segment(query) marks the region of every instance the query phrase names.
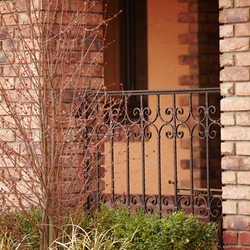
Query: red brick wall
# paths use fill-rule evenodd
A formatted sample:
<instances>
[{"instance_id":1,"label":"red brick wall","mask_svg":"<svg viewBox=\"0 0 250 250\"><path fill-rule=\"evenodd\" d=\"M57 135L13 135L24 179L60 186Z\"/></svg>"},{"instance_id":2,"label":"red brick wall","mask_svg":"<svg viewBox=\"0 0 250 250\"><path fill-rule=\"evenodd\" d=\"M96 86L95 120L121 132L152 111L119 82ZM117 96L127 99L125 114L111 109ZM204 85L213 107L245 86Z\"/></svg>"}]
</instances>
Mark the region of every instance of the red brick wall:
<instances>
[{"instance_id":1,"label":"red brick wall","mask_svg":"<svg viewBox=\"0 0 250 250\"><path fill-rule=\"evenodd\" d=\"M62 154L71 154L72 158L66 157L67 165L73 167L68 172L80 173L78 167L83 167L83 149L81 139L76 148L77 131L79 137L79 130L74 123L71 133L67 132L70 126L68 122L70 116L74 117L76 113L72 108L72 98L81 98L84 89L98 89L103 81L102 30L103 19L102 8L102 1L54 0L13 0L9 1L0 1L1 26L0 31L0 75L1 87L5 88L12 104L16 103L19 110L16 114L27 118L27 114L23 106L25 95L25 91L30 94L34 93L33 99L41 98L35 88L40 87L47 84L49 90L53 84L54 91L51 95L57 96L55 108L56 118L48 117L53 123L48 127L59 126L55 129L53 134L60 144L63 136L67 133L70 146L66 147ZM22 138L14 130L10 131L7 122L13 120L9 113L4 109L5 105L1 95L0 102L0 137L11 147L20 147L20 151L24 150ZM29 127L30 133L34 134L30 141L32 146L41 139L40 126L38 112L34 112L33 127ZM16 205L14 196L8 189L6 197L3 193L6 185L1 182L2 175L0 175L0 205L10 205L4 197L8 198L12 205ZM0 149L0 173L7 173L2 160L5 156ZM14 178L18 186L24 185L22 173L19 178ZM25 99L25 104L31 108L32 97ZM45 19L36 19L32 12L40 14ZM9 163L9 167L14 167L18 170L15 160ZM50 98L40 100L50 106ZM78 189L76 193L81 189L83 185L75 185ZM44 74L39 78L40 72L52 72ZM32 196L32 190L28 190L27 194ZM51 64L46 64L43 60L47 61ZM69 173L68 180L72 178ZM34 66L39 67L37 71ZM79 119L78 124L82 125ZM42 2L42 7L38 4ZM75 150L75 155L71 152ZM20 57L25 54L24 58ZM43 46L47 46L45 50Z\"/></svg>"},{"instance_id":2,"label":"red brick wall","mask_svg":"<svg viewBox=\"0 0 250 250\"><path fill-rule=\"evenodd\" d=\"M220 67L219 62L219 46L218 39L219 41L218 4L218 0L202 0L198 1L184 0L178 0L181 2L188 2L189 8L189 12L185 13L180 13L178 18L179 22L189 23L189 33L179 35L179 44L189 44L189 54L179 56L179 63L182 65L189 65L190 74L186 75L180 76L179 81L180 86L188 86L192 88L212 87L219 86L219 71ZM217 137L211 141L209 148L210 154L210 185L214 188L221 188L221 182L220 156L219 152L220 138L219 131L217 131ZM197 187L206 187L206 171L205 160L203 161L205 149L204 144L200 139L200 143L196 144L194 150L202 152L197 156L193 166L196 166L195 162L204 162L195 170L200 172L200 174L196 176L194 181ZM217 115L219 119L219 96L217 95L210 100L210 104L213 104L217 109ZM197 107L200 105L204 105L204 100L197 97L196 103ZM182 161L182 167L186 167L186 163L190 161L187 159ZM194 138L195 142L200 138Z\"/></svg>"},{"instance_id":3,"label":"red brick wall","mask_svg":"<svg viewBox=\"0 0 250 250\"><path fill-rule=\"evenodd\" d=\"M250 180L250 176L249 172L250 168L250 97L250 55L249 51L250 41L250 0L219 0L220 13L219 18L221 24L220 29L220 53L221 51L220 63L223 68L220 73L221 87L221 93L224 97L221 101L221 121L224 126L221 132L221 137L223 141L221 145L221 150L224 155L222 159L222 167L223 171L222 175L223 191L223 211L224 215L223 222L224 232L223 236L226 249L234 250L239 249L250 249Z\"/></svg>"},{"instance_id":4,"label":"red brick wall","mask_svg":"<svg viewBox=\"0 0 250 250\"><path fill-rule=\"evenodd\" d=\"M189 55L181 55L178 62L182 65L190 65L190 75L181 76L179 80L179 85L188 85L192 87L207 87L218 86L219 80L218 74L219 70L218 47L218 0L185 1L181 0L179 2L189 2L189 13L180 13L178 18L180 22L189 22L189 33L179 35L179 44L189 44Z\"/></svg>"}]
</instances>

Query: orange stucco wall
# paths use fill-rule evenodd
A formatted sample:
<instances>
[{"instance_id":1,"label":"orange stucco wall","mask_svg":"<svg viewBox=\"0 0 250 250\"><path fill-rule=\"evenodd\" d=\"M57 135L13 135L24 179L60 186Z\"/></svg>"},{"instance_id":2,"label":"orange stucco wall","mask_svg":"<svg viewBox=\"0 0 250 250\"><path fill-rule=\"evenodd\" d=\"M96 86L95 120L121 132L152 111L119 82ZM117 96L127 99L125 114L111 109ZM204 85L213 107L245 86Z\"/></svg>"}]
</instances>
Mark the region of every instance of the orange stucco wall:
<instances>
[{"instance_id":1,"label":"orange stucco wall","mask_svg":"<svg viewBox=\"0 0 250 250\"><path fill-rule=\"evenodd\" d=\"M188 54L188 45L180 45L178 42L178 35L184 33L188 33L188 24L178 23L178 14L182 12L187 12L187 3L181 3L177 0L148 0L147 4L148 12L148 89L174 89L179 88L178 83L178 79L180 75L189 74L189 67L187 66L179 65L178 60L179 55Z\"/></svg>"}]
</instances>

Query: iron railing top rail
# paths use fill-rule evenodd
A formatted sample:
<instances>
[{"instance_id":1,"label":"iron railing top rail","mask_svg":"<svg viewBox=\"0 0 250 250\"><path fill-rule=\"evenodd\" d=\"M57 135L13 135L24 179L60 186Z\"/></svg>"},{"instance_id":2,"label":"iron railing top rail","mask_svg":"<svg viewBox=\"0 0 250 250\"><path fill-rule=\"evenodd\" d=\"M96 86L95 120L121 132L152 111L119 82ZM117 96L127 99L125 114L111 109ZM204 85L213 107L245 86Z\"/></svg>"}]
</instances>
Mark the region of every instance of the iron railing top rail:
<instances>
[{"instance_id":1,"label":"iron railing top rail","mask_svg":"<svg viewBox=\"0 0 250 250\"><path fill-rule=\"evenodd\" d=\"M116 96L119 95L131 95L129 94L138 95L156 95L160 94L163 95L180 94L199 93L216 93L220 92L220 87L212 87L210 88L198 88L178 89L173 89L169 90L164 89L160 90L129 90L109 91L105 91L91 90L87 90L86 89L85 94L90 94L94 93L99 96L100 95Z\"/></svg>"}]
</instances>

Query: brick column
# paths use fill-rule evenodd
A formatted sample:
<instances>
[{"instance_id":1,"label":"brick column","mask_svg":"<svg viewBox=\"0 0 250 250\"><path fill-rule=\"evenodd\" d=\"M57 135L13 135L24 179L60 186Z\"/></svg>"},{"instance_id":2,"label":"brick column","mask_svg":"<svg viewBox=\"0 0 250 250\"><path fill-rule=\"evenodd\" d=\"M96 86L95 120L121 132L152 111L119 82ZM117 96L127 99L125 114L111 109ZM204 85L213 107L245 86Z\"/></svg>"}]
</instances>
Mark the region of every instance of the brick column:
<instances>
[{"instance_id":1,"label":"brick column","mask_svg":"<svg viewBox=\"0 0 250 250\"><path fill-rule=\"evenodd\" d=\"M179 44L189 44L189 55L179 55L179 61L180 65L189 65L190 70L190 74L180 76L179 81L179 86L188 86L191 88L214 87L219 86L219 54L218 42L219 36L218 13L218 0L201 0L197 1L179 0L179 2L188 2L188 12L179 14L178 19L180 23L189 23L189 33L179 35ZM205 151L204 140L199 139L197 135L194 135L195 146L193 148L196 154L194 156L194 167L196 174L194 177L194 187L206 187L206 159L204 159ZM210 164L210 184L212 188L221 188L220 169L220 152L219 147L220 143L219 128L217 128L217 136L210 143L209 148L210 154L209 158ZM217 110L216 117L219 117L219 95L210 96L210 104L214 105ZM200 106L204 106L204 98L197 96L194 102L197 108ZM189 168L190 159L181 159L181 168ZM180 98L180 103L183 105L188 102L187 97ZM181 185L185 187L190 180L185 180ZM196 113L197 120L201 114ZM217 119L214 115L213 119Z\"/></svg>"},{"instance_id":2,"label":"brick column","mask_svg":"<svg viewBox=\"0 0 250 250\"><path fill-rule=\"evenodd\" d=\"M225 245L224 249L229 249L233 250L238 249L250 249L250 153L250 55L249 51L250 37L250 0L219 0L220 13L219 18L221 24L220 29L220 46L221 56L220 61L222 69L220 73L221 87L221 93L223 97L221 101L221 122L223 126L221 133L222 144L221 149L223 155L222 162L222 168L223 200L223 214L224 212L223 225L224 231L223 236Z\"/></svg>"},{"instance_id":3,"label":"brick column","mask_svg":"<svg viewBox=\"0 0 250 250\"><path fill-rule=\"evenodd\" d=\"M58 197L66 198L70 206L78 199L83 203L85 198L84 187L84 180L93 178L89 173L86 179L83 173L86 166L82 136L82 131L86 118L79 111L84 100L83 94L86 89L98 90L103 83L103 12L102 0L60 0L56 1L48 0L8 0L0 2L0 151L0 206L28 206L42 198L37 191L37 197L31 196L35 193L29 185L27 179L38 179L43 189L47 189L40 177L40 169L46 169L46 181L52 178L53 185L46 186L52 186L56 183ZM24 198L17 200L16 189ZM34 155L34 161L30 160L29 155ZM26 204L24 201L26 196L30 196ZM95 167L102 163L95 161ZM30 172L34 173L35 177Z\"/></svg>"}]
</instances>

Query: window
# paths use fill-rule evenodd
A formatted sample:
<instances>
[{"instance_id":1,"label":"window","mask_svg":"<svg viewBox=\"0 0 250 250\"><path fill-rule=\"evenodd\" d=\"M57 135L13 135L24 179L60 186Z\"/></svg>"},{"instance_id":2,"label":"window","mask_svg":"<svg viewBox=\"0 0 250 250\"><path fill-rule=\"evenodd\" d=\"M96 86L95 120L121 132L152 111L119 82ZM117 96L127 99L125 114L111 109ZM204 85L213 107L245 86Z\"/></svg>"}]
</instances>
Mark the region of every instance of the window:
<instances>
[{"instance_id":1,"label":"window","mask_svg":"<svg viewBox=\"0 0 250 250\"><path fill-rule=\"evenodd\" d=\"M120 7L122 11L120 18L120 54L121 52L120 61L121 83L123 83L125 89L130 90L142 89L146 89L147 85L147 17L146 0L120 0Z\"/></svg>"},{"instance_id":2,"label":"window","mask_svg":"<svg viewBox=\"0 0 250 250\"><path fill-rule=\"evenodd\" d=\"M110 22L107 31L107 44L111 43L105 51L105 61L107 64L105 70L105 81L107 86L111 85L115 82L117 87L111 89L119 90L121 82L124 90L147 89L147 0L109 0L108 2L107 13L108 17L113 15L121 10L123 11Z\"/></svg>"}]
</instances>

